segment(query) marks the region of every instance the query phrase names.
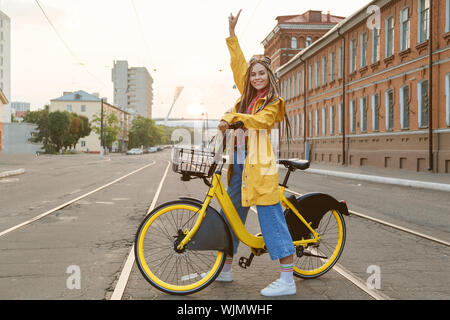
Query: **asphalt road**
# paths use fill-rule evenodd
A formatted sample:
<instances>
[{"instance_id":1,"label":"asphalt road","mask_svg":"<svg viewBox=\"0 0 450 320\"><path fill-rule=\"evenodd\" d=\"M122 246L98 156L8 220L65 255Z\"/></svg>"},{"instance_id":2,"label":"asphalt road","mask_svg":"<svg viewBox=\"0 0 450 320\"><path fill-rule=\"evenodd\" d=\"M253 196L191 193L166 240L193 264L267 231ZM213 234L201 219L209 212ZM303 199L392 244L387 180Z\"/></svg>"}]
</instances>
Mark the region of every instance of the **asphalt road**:
<instances>
[{"instance_id":1,"label":"asphalt road","mask_svg":"<svg viewBox=\"0 0 450 320\"><path fill-rule=\"evenodd\" d=\"M0 299L109 299L128 255L137 229L152 201L168 162L170 150L139 156L110 155L101 160L98 155L44 156L24 160L20 167L25 167L26 174L0 181L0 232L99 187L148 164L152 165L110 186L26 226L0 237ZM345 219L347 226L347 242L339 264L365 282L375 270L379 270L380 292L393 299L450 299L449 248L351 215ZM290 189L302 193L316 191L329 193L337 198L348 200L350 209L450 241L449 217L450 200L448 194L410 188L390 186L295 172L290 181ZM252 266L246 270L233 266L235 281L229 284L215 283L198 293L185 297L174 297L158 291L149 285L134 266L122 299L180 299L191 300L220 299L265 300L259 294L259 290L278 277L278 264L265 255L254 259ZM297 295L286 299L348 300L373 299L334 270L313 281L297 279ZM201 181L181 182L178 175L169 170L157 204L184 196L203 198L207 188ZM246 227L253 233L259 232L256 213L250 212ZM249 256L249 250L241 245L237 256Z\"/></svg>"}]
</instances>

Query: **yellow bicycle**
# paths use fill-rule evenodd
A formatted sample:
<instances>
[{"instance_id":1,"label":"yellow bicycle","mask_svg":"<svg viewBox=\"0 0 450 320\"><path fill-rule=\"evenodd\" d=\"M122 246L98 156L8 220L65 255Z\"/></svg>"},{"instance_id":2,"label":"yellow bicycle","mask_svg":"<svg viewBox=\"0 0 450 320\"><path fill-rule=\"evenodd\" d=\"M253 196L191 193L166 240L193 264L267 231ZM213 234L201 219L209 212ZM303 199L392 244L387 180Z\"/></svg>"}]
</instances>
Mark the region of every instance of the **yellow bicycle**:
<instances>
[{"instance_id":1,"label":"yellow bicycle","mask_svg":"<svg viewBox=\"0 0 450 320\"><path fill-rule=\"evenodd\" d=\"M221 271L227 255L233 256L233 243L230 228L234 231L239 240L251 249L250 257L241 257L238 264L243 268L248 268L255 256L259 256L267 252L261 234L253 235L247 231L221 181L222 172L225 161L217 165L216 153L200 150L184 148L175 148L173 155L173 171L182 174L183 181L201 177L209 188L204 201L190 198L183 198L160 205L146 216L138 229L135 240L135 256L138 267L145 279L152 285L163 292L179 295L191 294L205 288L214 281ZM294 275L301 278L315 278L324 274L332 268L338 260L343 250L346 236L346 229L343 215L350 215L345 201L338 201L330 195L319 193L310 193L297 198L293 195L287 198L284 194L291 172L309 169L309 161L300 161L280 160L279 164L283 165L288 169L284 181L280 186L280 201L285 210L285 216L296 250L294 262ZM229 223L210 204L215 197L218 201Z\"/></svg>"}]
</instances>

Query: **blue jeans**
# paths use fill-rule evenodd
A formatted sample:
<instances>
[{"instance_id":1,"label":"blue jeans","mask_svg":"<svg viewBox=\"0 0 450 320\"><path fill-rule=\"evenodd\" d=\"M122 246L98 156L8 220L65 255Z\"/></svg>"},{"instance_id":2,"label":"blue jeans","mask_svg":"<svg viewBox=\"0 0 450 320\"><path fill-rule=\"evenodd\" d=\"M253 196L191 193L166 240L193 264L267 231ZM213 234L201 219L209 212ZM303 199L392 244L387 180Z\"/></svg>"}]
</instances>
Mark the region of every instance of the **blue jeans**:
<instances>
[{"instance_id":1,"label":"blue jeans","mask_svg":"<svg viewBox=\"0 0 450 320\"><path fill-rule=\"evenodd\" d=\"M290 256L295 252L292 239L288 229L280 201L277 204L268 206L257 206L258 218L261 230L265 243L267 249L272 260L276 260ZM248 215L249 207L242 207L241 196L242 175L244 164L240 164L244 161L237 161L237 152L235 152L234 157L233 170L227 191L234 205L239 216L244 224ZM234 247L234 255L238 250L239 240L231 229ZM226 219L223 210L220 210L220 214Z\"/></svg>"}]
</instances>

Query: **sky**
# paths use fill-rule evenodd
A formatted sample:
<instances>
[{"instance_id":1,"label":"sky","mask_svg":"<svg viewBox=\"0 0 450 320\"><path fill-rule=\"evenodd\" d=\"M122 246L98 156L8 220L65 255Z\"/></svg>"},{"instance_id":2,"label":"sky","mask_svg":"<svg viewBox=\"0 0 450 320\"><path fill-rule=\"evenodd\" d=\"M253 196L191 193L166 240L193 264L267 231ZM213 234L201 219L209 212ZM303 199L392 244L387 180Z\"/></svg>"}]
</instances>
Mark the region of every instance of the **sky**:
<instances>
[{"instance_id":1,"label":"sky","mask_svg":"<svg viewBox=\"0 0 450 320\"><path fill-rule=\"evenodd\" d=\"M367 4L370 0L317 0L313 2L286 0L188 0L38 0L60 36L61 40L48 22L35 0L0 0L0 9L11 18L11 101L29 102L33 111L40 108L67 91L83 90L90 93L97 92L113 104L113 85L111 79L111 69L115 60L127 60L130 67L147 67L153 79L153 117L165 117L171 107L176 87L185 87L174 106L171 117L197 118L206 113L210 119L217 119L234 104L239 95L233 84L229 54L225 40L229 36L228 25L228 15L242 11L235 31L247 60L254 54L262 54L264 49L261 43L276 25L276 16L301 14L309 10L320 10L324 13L346 17Z\"/></svg>"}]
</instances>

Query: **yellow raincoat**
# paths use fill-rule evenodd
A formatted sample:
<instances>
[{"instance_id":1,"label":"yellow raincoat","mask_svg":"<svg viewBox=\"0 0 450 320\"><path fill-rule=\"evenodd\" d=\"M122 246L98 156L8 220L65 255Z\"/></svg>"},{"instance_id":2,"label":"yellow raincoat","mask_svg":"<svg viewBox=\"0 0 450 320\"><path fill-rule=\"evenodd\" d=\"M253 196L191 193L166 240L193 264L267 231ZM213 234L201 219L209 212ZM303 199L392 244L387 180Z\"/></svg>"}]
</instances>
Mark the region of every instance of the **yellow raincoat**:
<instances>
[{"instance_id":1,"label":"yellow raincoat","mask_svg":"<svg viewBox=\"0 0 450 320\"><path fill-rule=\"evenodd\" d=\"M244 127L249 130L248 141L248 155L245 160L242 181L242 206L247 207L258 205L264 206L273 205L279 202L279 180L275 157L272 148L269 135L275 124L282 121L285 114L285 105L284 100L279 97L275 98L273 102L266 106L263 110L256 112L261 105L265 101L266 97L259 99L254 106L252 114L245 114L237 113L242 96L235 104L231 112L225 114L222 119L230 124L240 121L244 122ZM242 95L244 89L245 76L248 66L238 41L237 37L230 37L226 39L231 58L231 66L236 86ZM232 164L229 164L227 181L230 181L232 170ZM229 148L230 159L233 159L233 144Z\"/></svg>"}]
</instances>

